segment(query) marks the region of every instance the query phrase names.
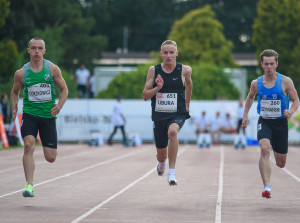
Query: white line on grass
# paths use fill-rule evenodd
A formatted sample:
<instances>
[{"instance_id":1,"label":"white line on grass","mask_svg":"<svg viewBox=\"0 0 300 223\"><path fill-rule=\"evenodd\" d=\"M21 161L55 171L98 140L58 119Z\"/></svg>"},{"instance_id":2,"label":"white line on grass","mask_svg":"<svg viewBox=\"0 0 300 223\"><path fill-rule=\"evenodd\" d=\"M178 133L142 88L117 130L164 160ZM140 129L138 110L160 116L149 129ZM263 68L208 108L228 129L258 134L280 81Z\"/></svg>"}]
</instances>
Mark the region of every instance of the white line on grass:
<instances>
[{"instance_id":1,"label":"white line on grass","mask_svg":"<svg viewBox=\"0 0 300 223\"><path fill-rule=\"evenodd\" d=\"M76 171L71 172L67 174L48 180L35 184L34 187L35 187L48 183L61 179L72 176L73 175L86 171L99 166L111 163L118 160L126 158L135 154L141 152L141 150L139 151L135 151L125 155L114 158L101 162L95 164L84 168ZM2 195L0 195L0 199L1 198L18 193L24 190L25 189L21 189L16 191Z\"/></svg>"},{"instance_id":2,"label":"white line on grass","mask_svg":"<svg viewBox=\"0 0 300 223\"><path fill-rule=\"evenodd\" d=\"M224 146L221 146L220 151L220 160L219 177L219 182L218 195L216 207L215 219L215 223L221 223L221 214L222 202L223 184L223 179L224 161Z\"/></svg>"},{"instance_id":3,"label":"white line on grass","mask_svg":"<svg viewBox=\"0 0 300 223\"><path fill-rule=\"evenodd\" d=\"M72 221L71 223L77 223L79 222L93 213L97 210L102 207L106 204L113 200L113 199L117 197L135 185L150 175L155 171L156 171L156 167L155 167L139 178L131 183L121 190L105 200L79 217ZM179 156L185 151L185 148L178 153L178 157Z\"/></svg>"}]
</instances>

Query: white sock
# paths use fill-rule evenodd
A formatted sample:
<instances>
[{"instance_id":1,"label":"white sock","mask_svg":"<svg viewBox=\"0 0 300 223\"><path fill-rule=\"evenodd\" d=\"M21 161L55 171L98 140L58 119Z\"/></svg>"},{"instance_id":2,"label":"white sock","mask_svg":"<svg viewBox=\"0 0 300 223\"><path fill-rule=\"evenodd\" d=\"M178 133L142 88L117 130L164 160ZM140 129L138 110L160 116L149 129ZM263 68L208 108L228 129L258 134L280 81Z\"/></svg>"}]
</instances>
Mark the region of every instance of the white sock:
<instances>
[{"instance_id":1,"label":"white sock","mask_svg":"<svg viewBox=\"0 0 300 223\"><path fill-rule=\"evenodd\" d=\"M175 174L175 169L169 169L168 172L168 174Z\"/></svg>"}]
</instances>

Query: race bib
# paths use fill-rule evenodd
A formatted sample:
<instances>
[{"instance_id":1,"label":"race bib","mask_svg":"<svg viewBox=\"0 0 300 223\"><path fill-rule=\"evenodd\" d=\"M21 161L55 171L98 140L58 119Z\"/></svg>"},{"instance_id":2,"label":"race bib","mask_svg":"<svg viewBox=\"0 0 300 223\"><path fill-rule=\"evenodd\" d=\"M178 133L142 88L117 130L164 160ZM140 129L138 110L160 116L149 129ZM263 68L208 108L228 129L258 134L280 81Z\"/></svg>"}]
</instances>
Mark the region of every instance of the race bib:
<instances>
[{"instance_id":1,"label":"race bib","mask_svg":"<svg viewBox=\"0 0 300 223\"><path fill-rule=\"evenodd\" d=\"M260 107L260 115L263 117L270 118L274 118L281 117L281 100L261 100Z\"/></svg>"},{"instance_id":2,"label":"race bib","mask_svg":"<svg viewBox=\"0 0 300 223\"><path fill-rule=\"evenodd\" d=\"M51 101L51 86L50 84L40 83L41 84L36 84L30 87L28 87L28 97L29 101L34 102L40 102Z\"/></svg>"},{"instance_id":3,"label":"race bib","mask_svg":"<svg viewBox=\"0 0 300 223\"><path fill-rule=\"evenodd\" d=\"M156 100L155 111L158 112L177 112L177 93L156 93Z\"/></svg>"}]
</instances>

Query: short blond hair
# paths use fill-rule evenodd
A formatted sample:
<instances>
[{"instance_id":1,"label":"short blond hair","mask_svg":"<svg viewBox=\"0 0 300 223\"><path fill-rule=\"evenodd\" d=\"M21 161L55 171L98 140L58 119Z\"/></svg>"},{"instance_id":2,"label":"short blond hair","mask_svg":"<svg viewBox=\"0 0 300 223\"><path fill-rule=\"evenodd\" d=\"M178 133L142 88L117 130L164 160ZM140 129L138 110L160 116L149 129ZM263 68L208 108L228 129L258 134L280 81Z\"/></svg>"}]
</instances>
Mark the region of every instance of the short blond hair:
<instances>
[{"instance_id":1,"label":"short blond hair","mask_svg":"<svg viewBox=\"0 0 300 223\"><path fill-rule=\"evenodd\" d=\"M177 43L175 41L171 40L165 40L161 45L161 50L163 46L166 45L172 45L176 47L177 50Z\"/></svg>"},{"instance_id":2,"label":"short blond hair","mask_svg":"<svg viewBox=\"0 0 300 223\"><path fill-rule=\"evenodd\" d=\"M265 57L272 57L274 56L276 62L278 62L278 53L275 51L271 49L268 49L264 50L260 55L260 59L262 63L264 58Z\"/></svg>"},{"instance_id":3,"label":"short blond hair","mask_svg":"<svg viewBox=\"0 0 300 223\"><path fill-rule=\"evenodd\" d=\"M33 40L42 40L44 43L44 49L45 47L45 41L40 37L35 37L31 39L28 43L28 48L30 48L30 45Z\"/></svg>"}]
</instances>

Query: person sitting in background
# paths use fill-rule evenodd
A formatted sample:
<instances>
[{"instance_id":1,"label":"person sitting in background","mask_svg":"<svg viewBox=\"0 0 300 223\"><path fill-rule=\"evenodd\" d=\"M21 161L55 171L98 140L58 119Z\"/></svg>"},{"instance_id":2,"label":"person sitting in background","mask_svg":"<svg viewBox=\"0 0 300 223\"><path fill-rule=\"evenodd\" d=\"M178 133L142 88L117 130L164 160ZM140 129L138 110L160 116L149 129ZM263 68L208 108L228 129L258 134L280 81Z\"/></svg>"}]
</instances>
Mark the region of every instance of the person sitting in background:
<instances>
[{"instance_id":1,"label":"person sitting in background","mask_svg":"<svg viewBox=\"0 0 300 223\"><path fill-rule=\"evenodd\" d=\"M201 116L199 116L196 120L196 133L198 137L201 133L205 133L209 132L209 129L210 125L209 120L206 116L206 112L204 111L203 111Z\"/></svg>"},{"instance_id":2,"label":"person sitting in background","mask_svg":"<svg viewBox=\"0 0 300 223\"><path fill-rule=\"evenodd\" d=\"M225 119L221 125L220 127L220 131L226 133L235 133L236 131L235 125L234 124L231 118L231 117L230 113L226 113L226 115Z\"/></svg>"},{"instance_id":3,"label":"person sitting in background","mask_svg":"<svg viewBox=\"0 0 300 223\"><path fill-rule=\"evenodd\" d=\"M220 133L220 128L222 124L222 120L220 116L220 112L218 111L217 110L215 118L212 120L211 125L211 131L212 141L214 145L218 144L220 140L220 136L221 132Z\"/></svg>"}]
</instances>

